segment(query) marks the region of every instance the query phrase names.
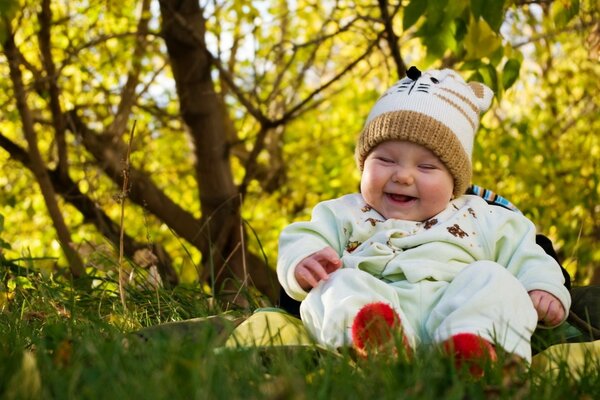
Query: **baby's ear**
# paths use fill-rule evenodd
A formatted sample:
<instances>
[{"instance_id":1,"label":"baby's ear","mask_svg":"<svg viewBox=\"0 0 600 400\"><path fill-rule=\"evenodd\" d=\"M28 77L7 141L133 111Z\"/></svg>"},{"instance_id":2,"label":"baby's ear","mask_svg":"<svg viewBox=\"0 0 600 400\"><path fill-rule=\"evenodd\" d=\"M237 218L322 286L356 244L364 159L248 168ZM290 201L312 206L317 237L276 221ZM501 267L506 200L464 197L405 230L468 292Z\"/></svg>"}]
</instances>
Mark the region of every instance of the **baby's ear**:
<instances>
[{"instance_id":1,"label":"baby's ear","mask_svg":"<svg viewBox=\"0 0 600 400\"><path fill-rule=\"evenodd\" d=\"M477 101L477 105L479 108L480 113L485 112L490 106L494 95L491 89L485 85L479 82L469 82L468 85L472 90L475 95Z\"/></svg>"}]
</instances>

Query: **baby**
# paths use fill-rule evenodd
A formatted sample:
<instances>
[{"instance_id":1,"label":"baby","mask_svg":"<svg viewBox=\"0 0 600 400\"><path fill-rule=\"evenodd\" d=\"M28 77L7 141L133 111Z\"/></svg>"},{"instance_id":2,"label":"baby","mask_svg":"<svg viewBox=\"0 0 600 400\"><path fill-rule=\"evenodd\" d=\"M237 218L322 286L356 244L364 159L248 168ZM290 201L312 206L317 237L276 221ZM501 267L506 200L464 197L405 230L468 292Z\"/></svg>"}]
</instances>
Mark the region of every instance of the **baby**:
<instances>
[{"instance_id":1,"label":"baby","mask_svg":"<svg viewBox=\"0 0 600 400\"><path fill-rule=\"evenodd\" d=\"M289 296L301 302L300 312L303 323L317 342L332 348L352 345L362 356L380 350L389 336L381 335L381 324L402 333L408 351L419 345L436 344L455 352L458 358L485 357L495 360L497 346L526 360L531 361L530 337L538 324L552 328L566 319L571 300L559 264L535 244L535 226L520 213L489 205L478 196L464 195L472 175L471 154L480 114L489 108L494 94L487 86L476 82L467 83L453 70L432 70L422 73L413 66L405 77L388 89L373 107L357 142L355 156L362 175L359 193L320 203L314 208L310 222L294 222L281 232L277 270L279 281Z\"/></svg>"}]
</instances>

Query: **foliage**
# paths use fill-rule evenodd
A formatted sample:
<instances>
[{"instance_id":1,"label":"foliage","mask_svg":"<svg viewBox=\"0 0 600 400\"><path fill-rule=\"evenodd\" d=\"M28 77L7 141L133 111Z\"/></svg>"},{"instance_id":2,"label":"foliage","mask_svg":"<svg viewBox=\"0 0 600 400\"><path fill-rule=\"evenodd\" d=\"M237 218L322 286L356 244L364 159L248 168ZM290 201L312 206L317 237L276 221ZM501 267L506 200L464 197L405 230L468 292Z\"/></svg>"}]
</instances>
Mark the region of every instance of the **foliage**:
<instances>
[{"instance_id":1,"label":"foliage","mask_svg":"<svg viewBox=\"0 0 600 400\"><path fill-rule=\"evenodd\" d=\"M163 322L177 321L192 315L201 317L211 315L218 311L207 306L207 297L193 292L171 294L164 292L149 297L146 292L130 293L132 299L126 312L121 306L117 295L105 296L96 291L94 298L80 297L66 286L30 271L25 275L32 285L28 288L17 285L11 302L0 314L0 397L8 399L37 398L92 399L165 399L214 398L218 399L255 398L265 399L288 398L296 399L379 398L450 399L525 398L529 399L596 398L600 393L598 365L590 362L577 377L563 365L555 374L544 374L531 370L517 370L506 376L500 368L488 370L481 381L473 381L457 371L449 360L433 349L419 351L411 362L374 359L355 362L348 353L335 354L308 348L253 348L231 349L219 348L228 330L215 324L196 325L192 335L173 329L166 331L147 331L143 327Z\"/></svg>"},{"instance_id":2,"label":"foliage","mask_svg":"<svg viewBox=\"0 0 600 400\"><path fill-rule=\"evenodd\" d=\"M139 251L153 251L164 284L196 283L208 292L217 290L216 278L247 280L244 275L228 274L240 247L247 262L241 266L258 283L257 262L275 267L278 232L289 222L307 217L315 202L356 190L359 178L353 159L354 141L374 100L409 66L458 68L467 78L482 80L496 91L498 103L485 119L475 148L475 182L494 190L513 201L554 240L579 283L589 283L600 259L599 238L598 131L598 8L593 0L542 2L416 0L406 1L200 1L200 18L177 37L190 40L182 50L191 64L199 54L209 54L208 75L191 79L190 86L201 79L217 93L215 104L203 101L202 90L178 85L186 77L179 73L165 22L170 12L178 12L178 23L196 14L175 9L175 4L198 7L198 1L90 2L12 0L1 5L3 62L9 38L14 38L24 89L38 144L73 243L92 277L114 277L121 201L126 201L124 217L126 252L134 270ZM56 272L66 263L48 212L48 197L43 197L28 159L29 149L23 134L24 119L15 100L15 83L12 78L0 80L0 139L3 173L0 177L0 212L4 217L5 256L14 259L29 258L28 266L36 271ZM122 163L132 122L137 125L130 158L133 166L130 191L121 197ZM216 108L210 123L195 125L185 106ZM226 225L235 243L221 254L209 252ZM229 226L219 213L240 203L242 220ZM207 159L203 140L214 135L216 159L226 161L218 165ZM10 77L8 64L1 62L0 75ZM40 34L47 28L51 33L48 45ZM233 233L246 231L243 244ZM210 177L225 177L209 185ZM230 173L234 188L226 182Z\"/></svg>"},{"instance_id":3,"label":"foliage","mask_svg":"<svg viewBox=\"0 0 600 400\"><path fill-rule=\"evenodd\" d=\"M551 40L544 38L537 39L526 34L520 36L515 32L525 32L533 20L540 20L539 10L533 8L513 14L516 46L531 54L524 63L520 77L515 86L501 101L499 109L485 121L485 130L480 134L474 158L480 160L475 166L476 181L485 186L492 187L515 202L538 226L540 230L552 238L577 285L599 282L597 273L600 251L597 246L600 230L598 214L600 210L600 144L598 111L600 102L595 93L600 89L597 77L600 72L600 65L592 47L569 39L571 29L586 32L583 27L597 23L599 11L588 2L571 2L576 11L563 9L562 2L556 2L550 7L548 19L541 19L541 29L548 32L562 27ZM592 39L594 32L589 30L587 40Z\"/></svg>"},{"instance_id":4,"label":"foliage","mask_svg":"<svg viewBox=\"0 0 600 400\"><path fill-rule=\"evenodd\" d=\"M499 103L485 118L475 147L475 182L498 192L513 201L553 239L579 283L591 283L599 262L599 206L598 77L599 10L592 0L514 2L498 0L322 1L132 1L9 0L0 2L0 105L0 164L0 397L5 398L361 398L406 396L410 398L598 398L598 368L575 378L565 367L554 376L538 376L530 370L513 384L504 383L498 370L479 382L462 381L448 363L433 353L422 353L415 364L354 366L348 356L253 349L236 352L214 351L224 332L205 324L192 336L139 336L147 327L218 314L242 317L265 301L248 288L246 278L256 282L259 275L251 260L275 267L279 230L291 221L306 218L316 202L356 190L359 178L353 159L354 141L374 100L409 66L458 68L468 78L481 80L495 89ZM31 144L36 144L72 240L86 267L83 291L73 286L48 207L55 196L44 196L40 190L43 173L31 163ZM210 252L226 222L218 213L241 203L241 220L228 229L242 239L224 253ZM236 296L245 300L244 315L214 298L218 278L242 280ZM118 301L118 245L125 244L128 277L126 310ZM189 67L207 55L205 74L189 77L176 67L179 54ZM233 251L244 254L244 276L227 273ZM202 157L207 136L215 140L216 156L229 170ZM131 190L122 191L123 158L131 150ZM120 206L124 205L125 238L119 239ZM190 115L188 107L208 107L213 113ZM188 40L178 54L169 39ZM189 25L177 25L194 16L199 3L201 17ZM126 145L134 120L136 129L132 147ZM35 143L26 140L25 130L38 136ZM206 178L225 177L209 187ZM203 96L212 90L217 95L207 102ZM208 124L192 124L209 114ZM166 29L170 20L181 31ZM234 192L226 183L230 173ZM211 223L217 234L207 233Z\"/></svg>"}]
</instances>

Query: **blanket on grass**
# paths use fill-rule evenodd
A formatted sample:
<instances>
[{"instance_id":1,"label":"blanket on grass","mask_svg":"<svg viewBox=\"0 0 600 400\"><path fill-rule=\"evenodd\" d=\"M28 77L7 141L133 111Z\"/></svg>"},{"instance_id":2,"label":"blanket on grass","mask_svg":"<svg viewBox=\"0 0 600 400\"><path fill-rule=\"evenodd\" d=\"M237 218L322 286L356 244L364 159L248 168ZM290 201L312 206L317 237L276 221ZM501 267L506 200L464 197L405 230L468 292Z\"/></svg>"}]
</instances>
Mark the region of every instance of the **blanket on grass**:
<instances>
[{"instance_id":1,"label":"blanket on grass","mask_svg":"<svg viewBox=\"0 0 600 400\"><path fill-rule=\"evenodd\" d=\"M300 319L280 309L272 308L268 309L260 309L237 326L228 337L223 346L225 348L237 348L287 346L295 347L304 346L317 348L323 351L328 351L323 348L319 348L309 336ZM587 370L591 367L600 370L600 340L581 342L568 342L552 344L547 346L533 357L531 368L543 373L555 373L566 363L575 377L582 371ZM566 325L563 334L573 334L575 330Z\"/></svg>"}]
</instances>

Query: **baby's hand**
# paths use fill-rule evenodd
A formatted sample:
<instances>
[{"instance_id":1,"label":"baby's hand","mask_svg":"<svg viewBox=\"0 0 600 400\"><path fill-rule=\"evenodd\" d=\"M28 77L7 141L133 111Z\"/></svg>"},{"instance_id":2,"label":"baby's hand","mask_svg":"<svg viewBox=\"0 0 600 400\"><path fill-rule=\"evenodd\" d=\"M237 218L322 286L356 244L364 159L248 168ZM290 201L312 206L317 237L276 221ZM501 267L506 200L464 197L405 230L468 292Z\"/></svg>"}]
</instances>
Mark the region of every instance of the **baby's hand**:
<instances>
[{"instance_id":1,"label":"baby's hand","mask_svg":"<svg viewBox=\"0 0 600 400\"><path fill-rule=\"evenodd\" d=\"M334 272L342 266L342 263L337 253L330 247L326 247L310 255L299 262L295 269L295 277L301 287L307 291L316 286L321 280L328 279L330 273Z\"/></svg>"},{"instance_id":2,"label":"baby's hand","mask_svg":"<svg viewBox=\"0 0 600 400\"><path fill-rule=\"evenodd\" d=\"M549 326L554 326L560 323L565 318L565 311L563 306L559 300L553 295L548 292L541 290L531 290L529 294L538 315L538 320Z\"/></svg>"}]
</instances>

